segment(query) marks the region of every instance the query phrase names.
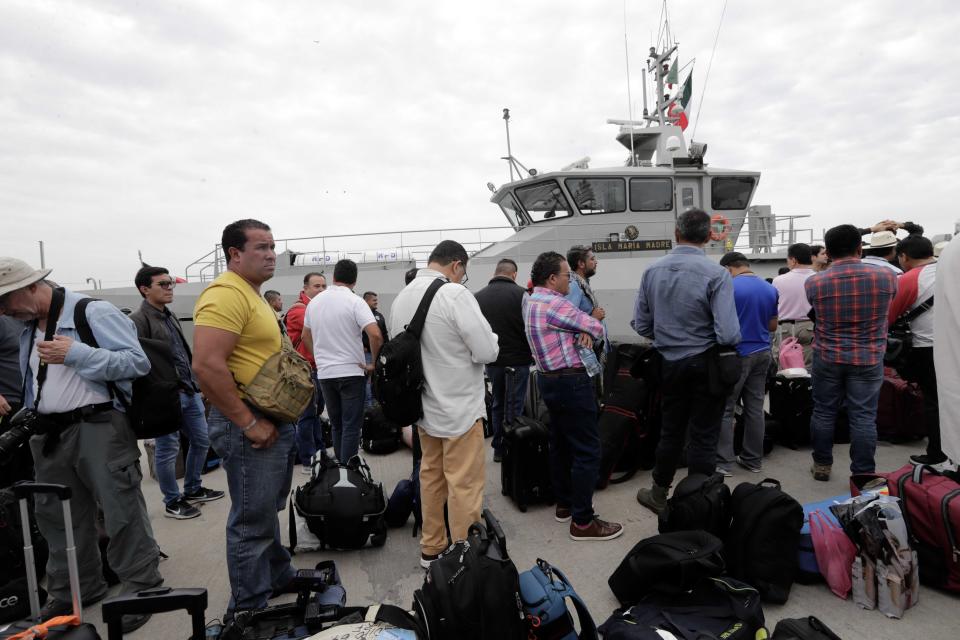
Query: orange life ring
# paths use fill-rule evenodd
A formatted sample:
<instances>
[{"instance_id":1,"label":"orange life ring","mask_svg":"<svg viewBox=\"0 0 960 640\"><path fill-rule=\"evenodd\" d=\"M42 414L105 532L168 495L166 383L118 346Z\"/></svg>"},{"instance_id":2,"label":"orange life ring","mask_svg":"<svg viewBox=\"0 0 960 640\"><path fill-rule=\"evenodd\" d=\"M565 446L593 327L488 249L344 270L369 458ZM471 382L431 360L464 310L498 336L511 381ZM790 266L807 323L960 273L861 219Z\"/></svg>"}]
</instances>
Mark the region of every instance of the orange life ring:
<instances>
[{"instance_id":1,"label":"orange life ring","mask_svg":"<svg viewBox=\"0 0 960 640\"><path fill-rule=\"evenodd\" d=\"M710 237L712 241L722 241L727 238L731 227L729 219L721 214L715 214L711 219L711 230Z\"/></svg>"}]
</instances>

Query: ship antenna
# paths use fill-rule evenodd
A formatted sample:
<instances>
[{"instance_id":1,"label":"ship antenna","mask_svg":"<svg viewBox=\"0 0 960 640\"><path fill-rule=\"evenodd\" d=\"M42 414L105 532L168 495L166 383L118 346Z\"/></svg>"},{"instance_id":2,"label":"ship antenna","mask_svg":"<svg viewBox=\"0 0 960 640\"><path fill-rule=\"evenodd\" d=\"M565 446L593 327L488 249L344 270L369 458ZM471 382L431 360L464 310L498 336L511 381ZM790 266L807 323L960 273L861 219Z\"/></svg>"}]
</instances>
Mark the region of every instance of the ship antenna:
<instances>
[{"instance_id":1,"label":"ship antenna","mask_svg":"<svg viewBox=\"0 0 960 640\"><path fill-rule=\"evenodd\" d=\"M710 58L705 76L704 83L697 109L697 112L691 137L692 141L695 137L696 131L706 90L713 59L717 46L721 28L727 5L727 0L724 0L724 4L722 10Z\"/></svg>"},{"instance_id":2,"label":"ship antenna","mask_svg":"<svg viewBox=\"0 0 960 640\"><path fill-rule=\"evenodd\" d=\"M626 0L623 0L624 29L624 40L626 68L626 78L628 97L628 119L631 123L630 145L631 155L631 165L636 165L636 156L634 146L633 124L632 107L632 97L630 77L629 55L627 27L627 7Z\"/></svg>"},{"instance_id":3,"label":"ship antenna","mask_svg":"<svg viewBox=\"0 0 960 640\"><path fill-rule=\"evenodd\" d=\"M514 173L513 158L511 148L509 125L510 114L508 108L503 108L503 119L505 123L506 136L508 155L505 159L508 160L508 164L510 173L510 181L514 182Z\"/></svg>"}]
</instances>

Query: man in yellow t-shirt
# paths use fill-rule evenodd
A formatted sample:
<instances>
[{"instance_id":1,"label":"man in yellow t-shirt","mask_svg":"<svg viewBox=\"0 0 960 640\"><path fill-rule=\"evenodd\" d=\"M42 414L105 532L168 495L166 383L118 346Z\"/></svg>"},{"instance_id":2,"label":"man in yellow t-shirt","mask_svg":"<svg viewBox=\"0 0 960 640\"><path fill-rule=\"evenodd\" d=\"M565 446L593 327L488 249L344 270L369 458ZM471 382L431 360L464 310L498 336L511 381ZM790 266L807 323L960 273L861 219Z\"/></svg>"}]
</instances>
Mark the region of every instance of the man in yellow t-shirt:
<instances>
[{"instance_id":1,"label":"man in yellow t-shirt","mask_svg":"<svg viewBox=\"0 0 960 640\"><path fill-rule=\"evenodd\" d=\"M250 218L229 224L223 231L222 242L228 270L200 294L194 312L193 368L200 386L212 406L208 422L211 445L222 457L232 504L227 525L227 567L232 593L225 618L230 619L236 611L264 608L271 594L285 591L295 574L287 551L281 544L278 513L290 491L296 450L293 424L278 424L244 401L238 385L248 385L268 358L281 350L281 333L273 310L260 294L260 286L272 277L276 266L275 244L269 226Z\"/></svg>"}]
</instances>

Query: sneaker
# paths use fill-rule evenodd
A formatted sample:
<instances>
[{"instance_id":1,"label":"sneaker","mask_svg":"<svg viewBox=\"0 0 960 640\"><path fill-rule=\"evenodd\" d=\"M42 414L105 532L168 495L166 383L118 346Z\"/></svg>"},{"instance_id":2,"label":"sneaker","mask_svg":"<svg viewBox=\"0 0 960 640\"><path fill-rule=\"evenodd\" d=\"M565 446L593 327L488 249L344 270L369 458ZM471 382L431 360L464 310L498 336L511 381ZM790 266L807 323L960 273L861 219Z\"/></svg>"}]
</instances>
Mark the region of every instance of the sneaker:
<instances>
[{"instance_id":1,"label":"sneaker","mask_svg":"<svg viewBox=\"0 0 960 640\"><path fill-rule=\"evenodd\" d=\"M641 488L638 492L636 498L638 502L658 515L666 509L667 505L667 495L668 489L659 486L654 483L651 488Z\"/></svg>"},{"instance_id":2,"label":"sneaker","mask_svg":"<svg viewBox=\"0 0 960 640\"><path fill-rule=\"evenodd\" d=\"M200 509L192 505L183 498L181 498L165 506L165 517L182 520L195 518L201 515Z\"/></svg>"},{"instance_id":3,"label":"sneaker","mask_svg":"<svg viewBox=\"0 0 960 640\"><path fill-rule=\"evenodd\" d=\"M617 523L610 523L595 517L587 527L580 527L571 521L569 532L570 538L575 541L601 541L614 539L622 535L623 531L622 525Z\"/></svg>"},{"instance_id":4,"label":"sneaker","mask_svg":"<svg viewBox=\"0 0 960 640\"><path fill-rule=\"evenodd\" d=\"M184 493L183 498L192 502L208 502L218 500L224 497L225 493L222 491L202 487L195 492L191 493Z\"/></svg>"},{"instance_id":5,"label":"sneaker","mask_svg":"<svg viewBox=\"0 0 960 640\"><path fill-rule=\"evenodd\" d=\"M752 473L760 473L762 467L753 467L748 464L738 455L736 458L736 463L741 467Z\"/></svg>"},{"instance_id":6,"label":"sneaker","mask_svg":"<svg viewBox=\"0 0 960 640\"><path fill-rule=\"evenodd\" d=\"M555 512L555 520L561 523L565 523L571 520L572 514L570 507L565 507L557 506Z\"/></svg>"},{"instance_id":7,"label":"sneaker","mask_svg":"<svg viewBox=\"0 0 960 640\"><path fill-rule=\"evenodd\" d=\"M818 481L829 481L832 469L832 465L814 463L810 470L814 479Z\"/></svg>"},{"instance_id":8,"label":"sneaker","mask_svg":"<svg viewBox=\"0 0 960 640\"><path fill-rule=\"evenodd\" d=\"M420 566L424 569L428 569L432 563L438 559L439 554L429 554L421 553Z\"/></svg>"},{"instance_id":9,"label":"sneaker","mask_svg":"<svg viewBox=\"0 0 960 640\"><path fill-rule=\"evenodd\" d=\"M911 463L918 465L938 465L947 461L947 455L942 455L938 457L931 456L927 454L922 454L920 455L911 455L910 458Z\"/></svg>"},{"instance_id":10,"label":"sneaker","mask_svg":"<svg viewBox=\"0 0 960 640\"><path fill-rule=\"evenodd\" d=\"M725 478L729 478L733 476L732 471L720 466L716 466L715 473L720 475Z\"/></svg>"},{"instance_id":11,"label":"sneaker","mask_svg":"<svg viewBox=\"0 0 960 640\"><path fill-rule=\"evenodd\" d=\"M150 620L152 614L121 615L121 628L124 635L131 633L145 624Z\"/></svg>"}]
</instances>

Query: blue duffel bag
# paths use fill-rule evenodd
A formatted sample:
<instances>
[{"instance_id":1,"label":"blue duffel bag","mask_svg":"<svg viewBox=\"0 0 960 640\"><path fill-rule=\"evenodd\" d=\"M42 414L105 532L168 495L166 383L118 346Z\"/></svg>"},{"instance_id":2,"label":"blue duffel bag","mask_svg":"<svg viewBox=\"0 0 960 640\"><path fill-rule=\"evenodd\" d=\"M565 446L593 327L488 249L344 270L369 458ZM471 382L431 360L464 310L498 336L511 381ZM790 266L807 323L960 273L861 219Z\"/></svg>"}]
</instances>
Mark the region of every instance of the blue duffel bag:
<instances>
[{"instance_id":1,"label":"blue duffel bag","mask_svg":"<svg viewBox=\"0 0 960 640\"><path fill-rule=\"evenodd\" d=\"M539 639L562 640L598 640L596 626L585 604L564 574L542 559L538 559L535 567L519 575L520 593L532 636ZM571 600L577 615L581 632L577 635L572 617L567 606L566 598Z\"/></svg>"}]
</instances>

